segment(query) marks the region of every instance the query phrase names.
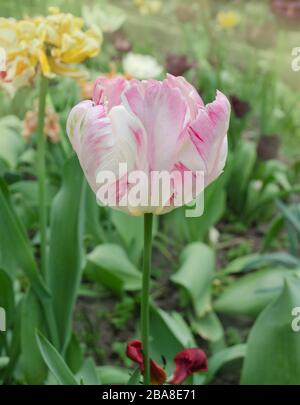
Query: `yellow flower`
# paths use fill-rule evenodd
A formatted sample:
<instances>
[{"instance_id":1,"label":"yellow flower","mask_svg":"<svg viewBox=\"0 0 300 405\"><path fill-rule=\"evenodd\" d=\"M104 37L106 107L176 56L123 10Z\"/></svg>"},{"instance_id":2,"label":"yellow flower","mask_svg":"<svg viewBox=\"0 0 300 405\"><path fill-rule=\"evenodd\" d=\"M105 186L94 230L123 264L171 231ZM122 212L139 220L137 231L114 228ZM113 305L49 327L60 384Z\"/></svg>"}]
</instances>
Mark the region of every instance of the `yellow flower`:
<instances>
[{"instance_id":1,"label":"yellow flower","mask_svg":"<svg viewBox=\"0 0 300 405\"><path fill-rule=\"evenodd\" d=\"M133 4L138 8L139 12L143 15L153 15L158 14L161 10L162 6L162 2L158 0L133 0Z\"/></svg>"},{"instance_id":2,"label":"yellow flower","mask_svg":"<svg viewBox=\"0 0 300 405\"><path fill-rule=\"evenodd\" d=\"M239 23L240 19L240 18L239 14L233 11L229 11L225 12L219 12L217 15L217 19L218 23L221 27L225 29L229 29L234 27Z\"/></svg>"},{"instance_id":3,"label":"yellow flower","mask_svg":"<svg viewBox=\"0 0 300 405\"><path fill-rule=\"evenodd\" d=\"M99 52L102 39L101 31L90 29L84 31L83 28L84 23L82 19L71 14L60 13L59 9L55 7L49 7L49 16L43 17L39 17L27 18L23 20L0 18L0 47L4 48L6 53L6 72L4 84L11 92L24 85L30 83L39 72L49 78L58 75L64 75L74 77L79 77L86 76L75 64L81 64L85 59L96 56Z\"/></svg>"}]
</instances>

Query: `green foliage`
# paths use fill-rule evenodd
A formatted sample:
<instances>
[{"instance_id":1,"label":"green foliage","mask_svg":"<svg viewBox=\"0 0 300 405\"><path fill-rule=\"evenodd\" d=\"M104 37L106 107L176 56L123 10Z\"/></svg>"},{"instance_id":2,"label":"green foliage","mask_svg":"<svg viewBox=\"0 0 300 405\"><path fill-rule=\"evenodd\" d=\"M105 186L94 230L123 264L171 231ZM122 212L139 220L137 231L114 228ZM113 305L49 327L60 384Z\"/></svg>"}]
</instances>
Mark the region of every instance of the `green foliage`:
<instances>
[{"instance_id":1,"label":"green foliage","mask_svg":"<svg viewBox=\"0 0 300 405\"><path fill-rule=\"evenodd\" d=\"M237 26L224 30L216 18L220 6L213 1L195 2L164 1L159 14L145 16L126 1L116 9L105 0L96 24L109 25L114 17L105 13L115 13L115 24L128 15L122 31L112 35L105 32L101 55L84 63L91 79L114 68L121 73L124 54L116 46L131 41L134 52L156 55L162 66L169 51L169 42L174 42L172 53L185 55L193 66L183 75L196 87L205 103L214 100L216 88L249 103L250 109L245 116L239 116L233 105L229 132L229 154L223 174L204 190L204 214L197 218L186 218L184 206L154 220L151 326L151 357L164 366L169 376L174 370L174 355L185 348L200 347L208 354L209 372L192 375L187 383L208 385L233 376L235 382L241 374L241 384L298 384L300 379L298 334L291 330L292 307L298 306L300 267L299 143L300 133L298 82L290 72L290 56L285 52L294 46L296 33L278 35L277 24L267 2L236 2L235 9L240 19ZM0 307L6 310L7 331L0 334L0 384L66 384L70 385L137 384L141 382L140 369L127 369L131 363L124 350L127 340L140 337L138 317L140 297L143 244L143 219L97 205L95 195L85 181L77 158L71 157L72 151L65 129L69 111L82 97L78 83L72 78L58 76L50 80L47 102L59 116L60 143L46 142L46 206L49 216L47 231L48 268L45 277L40 270L39 202L36 160L36 129L28 141L22 137L23 119L27 111L33 110L37 97L36 83L18 90L12 98L0 90ZM50 4L80 16L83 12L80 0L45 2L15 2L2 0L2 16L19 17L44 14ZM275 134L281 142L278 158L264 161L257 154L260 137ZM218 231L220 238L211 238L212 228ZM81 316L73 316L77 309Z\"/></svg>"},{"instance_id":2,"label":"green foliage","mask_svg":"<svg viewBox=\"0 0 300 405\"><path fill-rule=\"evenodd\" d=\"M21 324L21 366L24 374L25 382L28 384L42 384L47 376L47 371L35 338L35 333L36 329L44 329L44 319L42 310L38 301L32 291L29 291L23 302Z\"/></svg>"},{"instance_id":3,"label":"green foliage","mask_svg":"<svg viewBox=\"0 0 300 405\"><path fill-rule=\"evenodd\" d=\"M33 289L42 301L49 297L49 292L38 271L36 263L34 259L32 248L23 227L14 211L10 200L8 191L4 181L0 178L0 209L1 213L0 218L0 238L1 242L0 247L0 265L10 273L13 277L21 267L30 281Z\"/></svg>"},{"instance_id":4,"label":"green foliage","mask_svg":"<svg viewBox=\"0 0 300 405\"><path fill-rule=\"evenodd\" d=\"M288 277L279 296L261 313L249 335L248 342L247 352L241 379L241 384L261 384L265 385L270 384L274 385L295 384L299 384L300 372L300 364L298 360L300 353L300 343L298 334L293 331L291 323L293 319L292 316L292 308L299 306L299 295L300 283L299 279Z\"/></svg>"},{"instance_id":5,"label":"green foliage","mask_svg":"<svg viewBox=\"0 0 300 405\"><path fill-rule=\"evenodd\" d=\"M194 308L195 313L199 316L202 316L206 311L210 309L210 297L211 283L215 267L215 258L214 253L211 248L204 244L196 242L187 246L182 253L181 258L181 266L177 272L171 277L172 281L181 286L187 294Z\"/></svg>"},{"instance_id":6,"label":"green foliage","mask_svg":"<svg viewBox=\"0 0 300 405\"><path fill-rule=\"evenodd\" d=\"M66 364L61 356L51 343L39 332L36 332L36 338L39 349L44 361L53 375L54 375L57 380L59 384L66 385L78 385L77 381L71 371Z\"/></svg>"},{"instance_id":7,"label":"green foliage","mask_svg":"<svg viewBox=\"0 0 300 405\"><path fill-rule=\"evenodd\" d=\"M13 288L13 284L12 280L9 276L4 270L0 269L0 306L1 308L5 308L6 316L6 327L8 327L12 325L14 319L15 303L14 293Z\"/></svg>"},{"instance_id":8,"label":"green foliage","mask_svg":"<svg viewBox=\"0 0 300 405\"><path fill-rule=\"evenodd\" d=\"M73 157L66 162L62 187L53 202L51 214L51 232L49 258L49 272L48 276L49 284L52 296L52 300L56 325L59 336L59 346L62 351L65 350L71 337L72 327L72 317L74 305L78 292L81 278L82 266L82 258L84 218L85 185L80 167L77 158Z\"/></svg>"},{"instance_id":9,"label":"green foliage","mask_svg":"<svg viewBox=\"0 0 300 405\"><path fill-rule=\"evenodd\" d=\"M18 159L23 151L25 146L25 140L20 136L21 128L21 122L16 116L10 115L0 119L0 160L3 160L8 169L15 169L18 163Z\"/></svg>"},{"instance_id":10,"label":"green foliage","mask_svg":"<svg viewBox=\"0 0 300 405\"><path fill-rule=\"evenodd\" d=\"M274 298L278 296L282 287L287 274L300 275L300 270L288 270L284 268L268 268L270 269L260 270L246 275L236 280L226 288L214 302L214 309L218 312L232 314L237 314L253 316L257 316Z\"/></svg>"},{"instance_id":11,"label":"green foliage","mask_svg":"<svg viewBox=\"0 0 300 405\"><path fill-rule=\"evenodd\" d=\"M86 275L92 280L94 280L115 292L120 294L124 290L132 291L139 290L141 286L141 274L133 264L129 260L124 250L120 246L112 244L102 244L95 248L87 257L87 263L85 269Z\"/></svg>"}]
</instances>

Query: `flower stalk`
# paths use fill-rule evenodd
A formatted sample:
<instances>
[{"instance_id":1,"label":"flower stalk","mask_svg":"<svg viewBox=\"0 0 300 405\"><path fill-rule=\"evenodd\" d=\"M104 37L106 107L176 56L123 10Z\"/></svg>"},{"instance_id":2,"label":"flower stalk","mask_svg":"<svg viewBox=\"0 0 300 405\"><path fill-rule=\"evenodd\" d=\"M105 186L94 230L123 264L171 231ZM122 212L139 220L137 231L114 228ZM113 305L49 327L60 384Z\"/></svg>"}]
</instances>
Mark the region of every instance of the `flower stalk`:
<instances>
[{"instance_id":1,"label":"flower stalk","mask_svg":"<svg viewBox=\"0 0 300 405\"><path fill-rule=\"evenodd\" d=\"M38 184L39 206L40 235L40 249L41 271L43 276L46 281L47 279L47 218L46 195L46 186L45 182L46 178L45 157L45 144L44 127L46 103L47 90L48 86L48 79L43 75L41 75L40 82L39 102L38 111L38 128L37 151L37 164Z\"/></svg>"},{"instance_id":2,"label":"flower stalk","mask_svg":"<svg viewBox=\"0 0 300 405\"><path fill-rule=\"evenodd\" d=\"M141 334L143 351L144 363L144 385L150 385L150 366L149 343L149 335L150 331L149 312L150 285L151 267L152 243L152 234L153 214L147 213L149 214L144 214L144 241L143 264L142 289L141 304Z\"/></svg>"}]
</instances>

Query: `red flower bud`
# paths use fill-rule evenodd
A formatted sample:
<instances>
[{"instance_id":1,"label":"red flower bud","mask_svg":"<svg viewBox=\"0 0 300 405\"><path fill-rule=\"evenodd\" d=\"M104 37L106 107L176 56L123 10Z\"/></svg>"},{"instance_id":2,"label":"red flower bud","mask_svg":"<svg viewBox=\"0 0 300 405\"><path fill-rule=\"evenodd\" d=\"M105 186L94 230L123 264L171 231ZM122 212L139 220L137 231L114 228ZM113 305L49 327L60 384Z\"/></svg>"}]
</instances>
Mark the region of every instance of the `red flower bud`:
<instances>
[{"instance_id":1,"label":"red flower bud","mask_svg":"<svg viewBox=\"0 0 300 405\"><path fill-rule=\"evenodd\" d=\"M231 95L230 98L231 105L234 112L237 118L243 118L251 109L251 108L248 102L241 99L234 95Z\"/></svg>"},{"instance_id":2,"label":"red flower bud","mask_svg":"<svg viewBox=\"0 0 300 405\"><path fill-rule=\"evenodd\" d=\"M138 364L139 368L142 373L144 372L144 360L142 350L142 345L141 341L137 340L133 340L128 342L126 350L126 355L133 361ZM151 384L160 385L166 382L166 374L163 368L160 367L154 360L150 359L150 366Z\"/></svg>"},{"instance_id":3,"label":"red flower bud","mask_svg":"<svg viewBox=\"0 0 300 405\"><path fill-rule=\"evenodd\" d=\"M201 349L197 348L192 348L190 349L186 349L180 352L175 356L174 360L176 367L174 374L168 382L170 384L180 384L187 378L195 372L206 371L208 370L206 354Z\"/></svg>"},{"instance_id":4,"label":"red flower bud","mask_svg":"<svg viewBox=\"0 0 300 405\"><path fill-rule=\"evenodd\" d=\"M189 70L194 67L196 67L196 63L195 61L191 62L189 62L187 57L186 55L176 54L169 54L166 59L166 70L171 74L175 76L181 76Z\"/></svg>"}]
</instances>

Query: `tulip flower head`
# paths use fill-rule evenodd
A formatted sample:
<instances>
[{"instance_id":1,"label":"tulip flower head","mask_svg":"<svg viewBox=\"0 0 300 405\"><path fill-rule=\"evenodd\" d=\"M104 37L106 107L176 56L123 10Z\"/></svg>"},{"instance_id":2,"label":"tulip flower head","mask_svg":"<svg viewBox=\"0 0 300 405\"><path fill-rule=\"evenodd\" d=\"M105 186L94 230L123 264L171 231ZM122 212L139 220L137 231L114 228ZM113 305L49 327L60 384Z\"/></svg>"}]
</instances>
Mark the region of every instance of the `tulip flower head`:
<instances>
[{"instance_id":1,"label":"tulip flower head","mask_svg":"<svg viewBox=\"0 0 300 405\"><path fill-rule=\"evenodd\" d=\"M175 356L174 361L176 368L174 374L168 382L171 384L180 384L186 380L190 376L194 373L203 371L204 372L208 371L208 368L206 354L201 349L197 348L193 348L189 349L186 349L180 352Z\"/></svg>"},{"instance_id":2,"label":"tulip flower head","mask_svg":"<svg viewBox=\"0 0 300 405\"><path fill-rule=\"evenodd\" d=\"M251 108L248 102L244 100L243 100L238 97L234 95L231 95L230 98L231 105L234 113L237 118L242 118L247 115Z\"/></svg>"},{"instance_id":3,"label":"tulip flower head","mask_svg":"<svg viewBox=\"0 0 300 405\"><path fill-rule=\"evenodd\" d=\"M161 385L166 383L178 385L183 383L186 379L194 373L208 371L207 359L205 352L198 348L193 348L189 349L185 349L177 354L174 359L175 366L175 370L172 376L168 379L165 371L158 363L151 359L150 360L150 366L151 384ZM140 340L133 340L127 343L126 356L136 363L142 374L144 371L144 360L142 350L142 344Z\"/></svg>"},{"instance_id":4,"label":"tulip flower head","mask_svg":"<svg viewBox=\"0 0 300 405\"><path fill-rule=\"evenodd\" d=\"M95 56L99 53L102 38L100 33L90 29L83 32L83 20L70 14L60 13L59 9L52 7L49 9L50 15L43 17L38 17L28 18L21 20L16 20L12 18L0 18L0 47L5 48L7 60L6 73L2 86L12 92L22 86L27 85L32 81L37 73L42 72L43 75L50 78L56 75L64 75L74 77L82 77L83 73L78 70L74 65L82 62L87 58Z\"/></svg>"},{"instance_id":5,"label":"tulip flower head","mask_svg":"<svg viewBox=\"0 0 300 405\"><path fill-rule=\"evenodd\" d=\"M129 342L126 349L126 356L139 365L139 368L142 373L144 372L144 362L142 350L142 342L138 340L134 340ZM157 384L159 385L165 383L167 377L164 369L159 366L158 363L151 359L150 364L151 384Z\"/></svg>"},{"instance_id":6,"label":"tulip flower head","mask_svg":"<svg viewBox=\"0 0 300 405\"><path fill-rule=\"evenodd\" d=\"M204 188L213 181L222 173L227 155L227 135L230 113L230 102L221 92L217 92L216 98L212 103L205 105L195 89L182 77L167 76L164 81L146 80L127 80L122 77L107 78L99 77L95 82L93 100L84 101L75 106L68 117L67 130L70 141L78 157L86 177L91 187L96 194L99 203L113 207L133 215L141 215L145 213L163 214L181 205L187 204L203 192ZM170 180L168 184L159 182L166 177Z\"/></svg>"},{"instance_id":7,"label":"tulip flower head","mask_svg":"<svg viewBox=\"0 0 300 405\"><path fill-rule=\"evenodd\" d=\"M192 68L196 67L197 63L195 62L197 61L189 62L187 56L183 54L169 54L166 59L166 70L171 74L175 76L181 76L186 73L186 72Z\"/></svg>"}]
</instances>

